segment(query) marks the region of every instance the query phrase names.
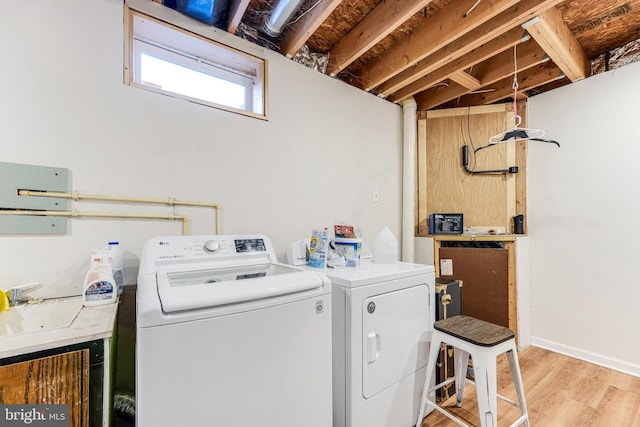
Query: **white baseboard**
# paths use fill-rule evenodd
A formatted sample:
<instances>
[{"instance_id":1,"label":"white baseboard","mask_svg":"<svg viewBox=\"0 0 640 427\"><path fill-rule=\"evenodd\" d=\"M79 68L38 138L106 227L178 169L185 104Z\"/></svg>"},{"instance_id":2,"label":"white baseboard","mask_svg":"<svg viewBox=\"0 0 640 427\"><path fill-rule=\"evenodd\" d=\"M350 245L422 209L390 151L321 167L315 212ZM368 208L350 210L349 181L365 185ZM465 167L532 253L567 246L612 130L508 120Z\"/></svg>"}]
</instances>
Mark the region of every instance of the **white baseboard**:
<instances>
[{"instance_id":1,"label":"white baseboard","mask_svg":"<svg viewBox=\"0 0 640 427\"><path fill-rule=\"evenodd\" d=\"M633 376L640 377L640 366L636 365L617 359L586 351L554 342L538 338L534 336L531 343L534 346L542 348L578 359L628 374Z\"/></svg>"}]
</instances>

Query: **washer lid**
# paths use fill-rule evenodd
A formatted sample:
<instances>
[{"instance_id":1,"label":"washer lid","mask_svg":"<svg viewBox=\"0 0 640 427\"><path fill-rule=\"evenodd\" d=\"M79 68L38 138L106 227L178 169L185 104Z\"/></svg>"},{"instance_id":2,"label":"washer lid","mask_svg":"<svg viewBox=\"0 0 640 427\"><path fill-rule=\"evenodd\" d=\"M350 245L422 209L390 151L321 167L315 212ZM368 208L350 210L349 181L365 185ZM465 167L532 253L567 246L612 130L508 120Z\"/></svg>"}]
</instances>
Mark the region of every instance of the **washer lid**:
<instances>
[{"instance_id":1,"label":"washer lid","mask_svg":"<svg viewBox=\"0 0 640 427\"><path fill-rule=\"evenodd\" d=\"M178 269L174 270L161 270L156 273L158 293L163 312L167 313L248 302L308 291L324 287L324 282L321 275L311 271L297 269L279 264L268 263L264 264L193 270Z\"/></svg>"}]
</instances>

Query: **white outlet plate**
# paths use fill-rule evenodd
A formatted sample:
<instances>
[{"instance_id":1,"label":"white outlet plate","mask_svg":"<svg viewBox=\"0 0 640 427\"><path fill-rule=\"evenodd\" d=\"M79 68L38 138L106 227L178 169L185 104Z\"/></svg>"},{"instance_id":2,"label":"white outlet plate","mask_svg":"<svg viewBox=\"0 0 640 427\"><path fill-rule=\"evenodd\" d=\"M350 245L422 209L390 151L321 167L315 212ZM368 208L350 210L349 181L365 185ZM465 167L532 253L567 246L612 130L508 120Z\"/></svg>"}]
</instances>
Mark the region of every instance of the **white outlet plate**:
<instances>
[{"instance_id":1,"label":"white outlet plate","mask_svg":"<svg viewBox=\"0 0 640 427\"><path fill-rule=\"evenodd\" d=\"M453 274L453 260L451 259L441 259L440 262L440 275L443 276L452 276Z\"/></svg>"}]
</instances>

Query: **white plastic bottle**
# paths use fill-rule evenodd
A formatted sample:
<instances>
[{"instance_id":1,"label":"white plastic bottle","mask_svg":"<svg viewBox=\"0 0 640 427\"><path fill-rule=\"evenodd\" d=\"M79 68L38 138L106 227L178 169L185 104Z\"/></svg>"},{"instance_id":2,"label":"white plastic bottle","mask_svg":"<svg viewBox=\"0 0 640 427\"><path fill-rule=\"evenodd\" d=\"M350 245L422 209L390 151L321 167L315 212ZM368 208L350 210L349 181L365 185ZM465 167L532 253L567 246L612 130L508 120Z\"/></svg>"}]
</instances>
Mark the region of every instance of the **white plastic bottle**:
<instances>
[{"instance_id":1,"label":"white plastic bottle","mask_svg":"<svg viewBox=\"0 0 640 427\"><path fill-rule=\"evenodd\" d=\"M118 294L122 294L124 282L123 281L124 277L123 268L123 253L118 241L112 241L108 243L108 248L111 252L111 257L112 273L118 288Z\"/></svg>"},{"instance_id":2,"label":"white plastic bottle","mask_svg":"<svg viewBox=\"0 0 640 427\"><path fill-rule=\"evenodd\" d=\"M113 276L111 262L110 263L111 255L108 251L103 251L96 254L94 258L98 262L92 265L85 276L82 295L84 306L92 306L103 305L113 303L117 300L118 292L117 285Z\"/></svg>"},{"instance_id":3,"label":"white plastic bottle","mask_svg":"<svg viewBox=\"0 0 640 427\"><path fill-rule=\"evenodd\" d=\"M377 234L375 241L374 256L374 262L378 264L390 264L398 261L398 244L397 239L387 225Z\"/></svg>"}]
</instances>

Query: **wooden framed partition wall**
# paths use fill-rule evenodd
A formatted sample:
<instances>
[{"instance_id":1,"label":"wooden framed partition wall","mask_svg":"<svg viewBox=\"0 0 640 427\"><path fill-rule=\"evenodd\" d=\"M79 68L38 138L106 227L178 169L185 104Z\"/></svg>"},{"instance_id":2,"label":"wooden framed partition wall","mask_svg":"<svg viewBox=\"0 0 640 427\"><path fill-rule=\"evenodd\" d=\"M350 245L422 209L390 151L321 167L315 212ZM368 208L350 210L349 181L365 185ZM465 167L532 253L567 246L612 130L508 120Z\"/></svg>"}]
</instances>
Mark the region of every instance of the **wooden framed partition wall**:
<instances>
[{"instance_id":1,"label":"wooden framed partition wall","mask_svg":"<svg viewBox=\"0 0 640 427\"><path fill-rule=\"evenodd\" d=\"M518 106L518 120L511 103L486 106L419 112L418 125L416 193L416 236L433 238L436 277L462 281L462 313L511 328L519 342L517 304L516 237L513 227L513 216L523 214L526 222L526 142L510 140L492 143L491 137L514 129L517 125L521 128L526 126L525 105ZM431 213L463 213L465 233L458 235L430 235L428 220ZM463 165L463 149L466 145L468 153L468 164ZM506 171L485 174L481 171Z\"/></svg>"},{"instance_id":2,"label":"wooden framed partition wall","mask_svg":"<svg viewBox=\"0 0 640 427\"><path fill-rule=\"evenodd\" d=\"M418 123L416 205L416 236L428 236L428 216L432 213L464 213L464 227L486 229L501 228L507 233L513 233L512 219L515 215L524 214L526 219L526 141L508 141L486 147L491 137L515 128L513 104L494 105L418 112ZM469 158L468 168L475 173L469 173L463 165L462 150L464 146L468 146ZM476 173L480 171L508 169L515 166L519 169L516 173ZM525 106L522 102L518 107L518 114L521 118L520 128L526 126Z\"/></svg>"}]
</instances>

